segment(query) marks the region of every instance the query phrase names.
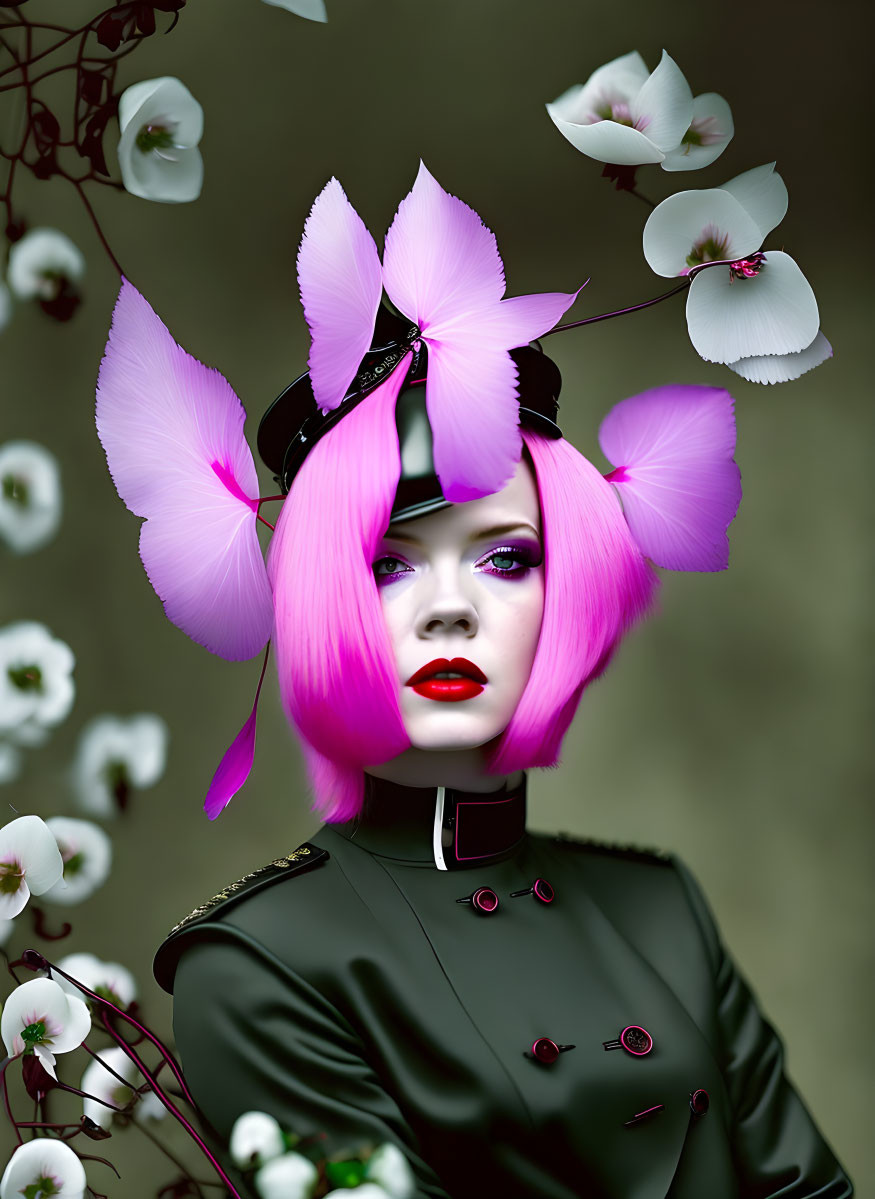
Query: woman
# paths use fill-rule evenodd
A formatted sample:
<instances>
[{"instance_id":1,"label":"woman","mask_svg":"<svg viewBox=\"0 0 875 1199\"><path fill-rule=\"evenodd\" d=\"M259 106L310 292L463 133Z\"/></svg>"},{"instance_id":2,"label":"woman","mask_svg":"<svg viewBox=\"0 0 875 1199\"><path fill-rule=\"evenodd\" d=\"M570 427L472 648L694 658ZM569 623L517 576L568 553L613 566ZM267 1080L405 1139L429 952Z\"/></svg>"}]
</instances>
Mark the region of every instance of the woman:
<instances>
[{"instance_id":1,"label":"woman","mask_svg":"<svg viewBox=\"0 0 875 1199\"><path fill-rule=\"evenodd\" d=\"M314 205L298 260L302 295L313 338L309 377L292 384L263 421L258 445L287 493L270 553L271 613L284 707L302 739L324 824L303 847L232 886L178 926L156 957L156 976L174 995L174 1033L192 1091L220 1143L246 1109L266 1110L297 1136L321 1138L326 1155L389 1140L407 1155L421 1196L612 1197L846 1196L850 1185L782 1073L780 1044L725 954L700 891L677 859L526 832L526 768L554 764L583 689L604 670L626 630L648 610L658 581L646 559L677 569L718 569L726 564L726 531L739 499L731 399L714 388L663 388L618 404L601 428L602 446L617 468L606 478L562 439L555 422L559 372L529 341L550 330L574 296L535 296L506 301L495 241L476 215L442 191L423 168L389 233L382 266L360 222L333 180ZM173 619L200 641L239 650L228 620L245 592L256 643L265 624L260 574L240 569L227 605L216 587L168 578L165 499L140 498L146 566ZM118 459L125 431L110 413L144 394L129 379L135 334L121 298L100 383L99 423L116 481L129 503L131 465ZM195 454L219 503L259 511L230 453L205 442ZM217 772L206 807L215 816L245 777L254 713ZM377 316L383 285L402 317ZM191 391L197 371L188 357L175 376Z\"/></svg>"}]
</instances>

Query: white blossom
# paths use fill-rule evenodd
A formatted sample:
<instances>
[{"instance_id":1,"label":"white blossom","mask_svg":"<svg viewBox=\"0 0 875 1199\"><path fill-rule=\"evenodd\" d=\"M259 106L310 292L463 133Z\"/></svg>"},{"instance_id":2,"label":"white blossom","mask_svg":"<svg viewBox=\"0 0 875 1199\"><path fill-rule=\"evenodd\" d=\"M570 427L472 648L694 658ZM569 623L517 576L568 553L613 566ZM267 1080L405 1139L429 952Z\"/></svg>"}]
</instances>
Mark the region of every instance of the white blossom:
<instances>
[{"instance_id":1,"label":"white blossom","mask_svg":"<svg viewBox=\"0 0 875 1199\"><path fill-rule=\"evenodd\" d=\"M126 968L115 962L103 962L93 954L81 952L67 955L56 963L57 967L70 975L90 990L100 995L121 1008L127 1008L137 997L137 986L133 976ZM84 998L79 989L60 974L55 974L55 980L67 993L80 998Z\"/></svg>"},{"instance_id":2,"label":"white blossom","mask_svg":"<svg viewBox=\"0 0 875 1199\"><path fill-rule=\"evenodd\" d=\"M316 1166L301 1154L291 1151L272 1159L259 1169L254 1178L254 1186L261 1199L308 1199L313 1185L317 1181L318 1173ZM351 1193L345 1190L344 1195Z\"/></svg>"},{"instance_id":3,"label":"white blossom","mask_svg":"<svg viewBox=\"0 0 875 1199\"><path fill-rule=\"evenodd\" d=\"M657 69L650 74L640 54L633 52L620 57L597 69L584 84L573 86L547 106L548 113L562 134L580 151L600 162L627 166L663 162L669 152L679 147L693 120L693 97L686 79L670 56L664 51Z\"/></svg>"},{"instance_id":4,"label":"white blossom","mask_svg":"<svg viewBox=\"0 0 875 1199\"><path fill-rule=\"evenodd\" d=\"M53 636L46 627L34 621L19 621L0 629L0 731L25 741L35 732L39 737L46 727L55 725L64 719L72 706L75 694L72 672L76 660L68 645Z\"/></svg>"},{"instance_id":5,"label":"white blossom","mask_svg":"<svg viewBox=\"0 0 875 1199\"><path fill-rule=\"evenodd\" d=\"M57 843L46 823L35 815L26 815L17 818L0 828L0 919L11 920L24 908L31 894L41 895L62 879L63 862Z\"/></svg>"},{"instance_id":6,"label":"white blossom","mask_svg":"<svg viewBox=\"0 0 875 1199\"><path fill-rule=\"evenodd\" d=\"M292 13L313 21L322 22L327 22L327 14L324 0L264 0L270 5L283 8Z\"/></svg>"},{"instance_id":7,"label":"white blossom","mask_svg":"<svg viewBox=\"0 0 875 1199\"><path fill-rule=\"evenodd\" d=\"M45 892L44 897L46 901L69 905L81 902L89 897L100 888L109 876L112 859L112 846L110 838L101 828L89 821L59 816L48 819L46 823L58 843L64 865L63 880Z\"/></svg>"},{"instance_id":8,"label":"white blossom","mask_svg":"<svg viewBox=\"0 0 875 1199\"><path fill-rule=\"evenodd\" d=\"M91 1018L88 1008L82 1000L66 994L56 982L48 978L37 978L19 985L7 998L0 1017L0 1034L8 1054L14 1056L32 1050L50 1077L57 1078L55 1071L56 1055L79 1048L91 1029Z\"/></svg>"},{"instance_id":9,"label":"white blossom","mask_svg":"<svg viewBox=\"0 0 875 1199\"><path fill-rule=\"evenodd\" d=\"M285 1145L282 1131L277 1121L267 1113L256 1111L249 1111L238 1117L233 1126L230 1137L229 1150L232 1159L242 1170L254 1164L261 1165L284 1153Z\"/></svg>"},{"instance_id":10,"label":"white blossom","mask_svg":"<svg viewBox=\"0 0 875 1199\"><path fill-rule=\"evenodd\" d=\"M667 278L681 276L706 263L718 263L696 272L689 287L686 309L689 334L695 349L705 360L722 363L758 382L774 382L794 377L818 364L832 352L825 338L819 341L819 311L813 291L795 261L781 250L759 250L767 234L783 220L788 205L787 189L771 163L746 172L718 188L676 193L656 207L646 222L643 237L644 254L653 271ZM745 359L777 358L769 371L760 363L742 367Z\"/></svg>"},{"instance_id":11,"label":"white blossom","mask_svg":"<svg viewBox=\"0 0 875 1199\"><path fill-rule=\"evenodd\" d=\"M718 158L734 135L734 124L730 107L724 98L715 93L706 93L693 98L692 120L689 129L684 133L680 146L667 152L661 166L665 171L676 171L700 169L710 164Z\"/></svg>"},{"instance_id":12,"label":"white blossom","mask_svg":"<svg viewBox=\"0 0 875 1199\"><path fill-rule=\"evenodd\" d=\"M415 1192L416 1186L412 1170L406 1157L396 1145L388 1142L377 1148L368 1161L366 1169L366 1179L379 1185L393 1199L411 1199Z\"/></svg>"},{"instance_id":13,"label":"white blossom","mask_svg":"<svg viewBox=\"0 0 875 1199\"><path fill-rule=\"evenodd\" d=\"M85 274L85 258L69 237L55 229L40 227L31 230L10 246L7 281L12 292L21 300L36 299L48 301L56 299L66 283L77 280Z\"/></svg>"},{"instance_id":14,"label":"white blossom","mask_svg":"<svg viewBox=\"0 0 875 1199\"><path fill-rule=\"evenodd\" d=\"M60 523L61 509L61 493L57 461L49 451L34 442L19 440L0 445L0 535L16 553L27 553L39 549L53 537Z\"/></svg>"},{"instance_id":15,"label":"white blossom","mask_svg":"<svg viewBox=\"0 0 875 1199\"><path fill-rule=\"evenodd\" d=\"M21 767L21 755L18 747L8 742L0 741L0 784L7 783L13 781L18 777Z\"/></svg>"},{"instance_id":16,"label":"white blossom","mask_svg":"<svg viewBox=\"0 0 875 1199\"><path fill-rule=\"evenodd\" d=\"M203 161L197 147L203 133L203 108L178 78L165 76L139 82L126 89L120 96L118 114L121 134L117 151L124 187L132 194L145 199L171 203L192 201L200 195L203 181Z\"/></svg>"},{"instance_id":17,"label":"white blossom","mask_svg":"<svg viewBox=\"0 0 875 1199\"><path fill-rule=\"evenodd\" d=\"M73 780L79 809L101 818L113 816L125 805L130 790L151 787L161 776L165 768L168 734L167 725L155 714L142 714L126 718L105 715L94 718L81 733L73 770Z\"/></svg>"},{"instance_id":18,"label":"white blossom","mask_svg":"<svg viewBox=\"0 0 875 1199\"><path fill-rule=\"evenodd\" d=\"M390 1195L383 1187L373 1183L367 1182L355 1187L334 1189L326 1194L325 1199L390 1199Z\"/></svg>"},{"instance_id":19,"label":"white blossom","mask_svg":"<svg viewBox=\"0 0 875 1199\"><path fill-rule=\"evenodd\" d=\"M109 1128L114 1115L112 1108L124 1109L134 1100L135 1089L139 1084L139 1072L136 1065L120 1046L115 1046L101 1050L84 1071L79 1089L91 1097L83 1100L83 1114L102 1128ZM131 1114L139 1121L161 1118L166 1114L166 1109L151 1089L138 1096Z\"/></svg>"},{"instance_id":20,"label":"white blossom","mask_svg":"<svg viewBox=\"0 0 875 1199\"><path fill-rule=\"evenodd\" d=\"M55 1199L83 1199L86 1186L86 1174L79 1157L68 1145L54 1137L40 1137L20 1145L12 1155L0 1180L0 1199L19 1199L23 1195L31 1195L41 1199L51 1196Z\"/></svg>"}]
</instances>

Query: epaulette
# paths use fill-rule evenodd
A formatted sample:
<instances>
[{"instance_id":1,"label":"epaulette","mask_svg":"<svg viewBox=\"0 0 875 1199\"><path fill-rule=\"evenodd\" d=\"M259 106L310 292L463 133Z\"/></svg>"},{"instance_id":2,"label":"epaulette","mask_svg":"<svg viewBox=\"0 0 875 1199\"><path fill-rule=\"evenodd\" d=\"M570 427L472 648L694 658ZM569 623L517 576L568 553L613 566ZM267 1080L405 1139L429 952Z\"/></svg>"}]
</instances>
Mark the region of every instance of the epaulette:
<instances>
[{"instance_id":1,"label":"epaulette","mask_svg":"<svg viewBox=\"0 0 875 1199\"><path fill-rule=\"evenodd\" d=\"M172 928L156 953L153 965L154 977L165 990L172 991L173 977L178 956L175 948L183 933L189 931L192 926L208 917L211 922L245 897L294 875L301 874L328 860L330 853L306 841L288 855L278 858L231 883L187 915Z\"/></svg>"},{"instance_id":2,"label":"epaulette","mask_svg":"<svg viewBox=\"0 0 875 1199\"><path fill-rule=\"evenodd\" d=\"M575 838L565 832L561 832L553 838L554 844L569 849L619 857L626 859L664 865L672 865L672 856L664 850L643 848L627 844L611 843L588 838Z\"/></svg>"}]
</instances>

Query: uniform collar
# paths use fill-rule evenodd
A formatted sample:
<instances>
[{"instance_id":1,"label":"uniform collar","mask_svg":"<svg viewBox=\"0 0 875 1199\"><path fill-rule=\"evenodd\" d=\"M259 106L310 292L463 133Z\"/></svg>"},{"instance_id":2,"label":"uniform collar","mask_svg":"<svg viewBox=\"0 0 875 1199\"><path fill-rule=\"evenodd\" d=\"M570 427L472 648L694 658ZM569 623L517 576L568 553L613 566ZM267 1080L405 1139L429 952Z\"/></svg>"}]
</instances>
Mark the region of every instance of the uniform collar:
<instances>
[{"instance_id":1,"label":"uniform collar","mask_svg":"<svg viewBox=\"0 0 875 1199\"><path fill-rule=\"evenodd\" d=\"M448 788L410 788L365 775L365 796L361 812L353 821L331 825L332 830L371 853L400 860L432 865L441 870L454 871L491 864L511 857L526 837L526 777L524 773L519 786L488 793L467 792Z\"/></svg>"}]
</instances>

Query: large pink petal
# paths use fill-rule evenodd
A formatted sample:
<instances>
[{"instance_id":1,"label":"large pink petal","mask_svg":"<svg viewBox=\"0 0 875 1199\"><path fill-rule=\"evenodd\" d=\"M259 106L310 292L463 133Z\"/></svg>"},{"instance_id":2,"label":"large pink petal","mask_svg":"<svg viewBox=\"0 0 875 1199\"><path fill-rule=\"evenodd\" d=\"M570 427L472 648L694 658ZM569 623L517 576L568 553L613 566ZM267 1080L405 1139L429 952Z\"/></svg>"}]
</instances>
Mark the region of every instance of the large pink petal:
<instances>
[{"instance_id":1,"label":"large pink petal","mask_svg":"<svg viewBox=\"0 0 875 1199\"><path fill-rule=\"evenodd\" d=\"M338 181L333 177L316 199L306 222L297 260L298 276L302 302L312 338L309 367L316 404L324 410L337 408L371 343L382 287L382 275L378 252L372 237L351 205Z\"/></svg>"},{"instance_id":2,"label":"large pink petal","mask_svg":"<svg viewBox=\"0 0 875 1199\"><path fill-rule=\"evenodd\" d=\"M600 444L607 459L618 468L606 477L617 486L629 527L643 553L661 567L679 570L710 571L725 569L728 562L727 531L741 500L740 472L733 459L736 436L732 397L724 389L687 385L669 385L639 394L616 405L603 421L599 433Z\"/></svg>"},{"instance_id":3,"label":"large pink petal","mask_svg":"<svg viewBox=\"0 0 875 1199\"><path fill-rule=\"evenodd\" d=\"M428 369L426 387L426 404L433 437L433 453L436 471L445 498L455 504L497 492L509 481L520 458L522 445L520 432L515 365L506 350L485 345L473 337L448 343L428 343Z\"/></svg>"},{"instance_id":4,"label":"large pink petal","mask_svg":"<svg viewBox=\"0 0 875 1199\"><path fill-rule=\"evenodd\" d=\"M576 300L582 288L573 293L541 293L505 299L485 313L478 314L472 325L472 331L483 337L495 338L496 343L507 349L527 345L551 329ZM445 332L434 335L448 339L452 339L452 329L445 327Z\"/></svg>"},{"instance_id":5,"label":"large pink petal","mask_svg":"<svg viewBox=\"0 0 875 1199\"><path fill-rule=\"evenodd\" d=\"M164 602L168 617L193 639L215 653L230 659L249 658L260 650L269 637L272 620L271 593L257 537L255 509L258 486L254 462L242 432L246 412L220 372L206 367L179 347L143 297L123 279L98 380L96 414L98 431L116 487L129 509L148 520L141 533L141 554L152 584Z\"/></svg>"},{"instance_id":6,"label":"large pink petal","mask_svg":"<svg viewBox=\"0 0 875 1199\"><path fill-rule=\"evenodd\" d=\"M401 203L385 240L383 275L386 291L398 309L425 330L448 319L457 320L500 301L505 289L504 272L494 236L475 211L443 190L422 163L412 190Z\"/></svg>"}]
</instances>

